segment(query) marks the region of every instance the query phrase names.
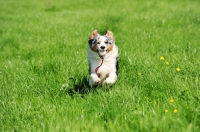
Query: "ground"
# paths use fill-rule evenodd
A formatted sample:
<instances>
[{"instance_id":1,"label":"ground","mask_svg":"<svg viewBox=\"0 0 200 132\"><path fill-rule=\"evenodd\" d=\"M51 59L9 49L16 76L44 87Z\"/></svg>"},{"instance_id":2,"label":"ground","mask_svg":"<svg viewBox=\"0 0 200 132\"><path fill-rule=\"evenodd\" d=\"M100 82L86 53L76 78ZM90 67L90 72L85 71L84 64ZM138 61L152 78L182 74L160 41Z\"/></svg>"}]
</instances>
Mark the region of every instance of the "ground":
<instances>
[{"instance_id":1,"label":"ground","mask_svg":"<svg viewBox=\"0 0 200 132\"><path fill-rule=\"evenodd\" d=\"M1 90L0 95L0 131L81 131L85 132L90 131L98 132L107 131L143 131L147 132L158 131L175 132L179 131L196 132L200 131L200 44L200 15L199 0L165 0L161 1L153 0L137 0L133 1L129 0L109 0L105 1L99 0L88 1L80 0L75 1L67 0L45 0L41 1L37 0L31 1L17 0L0 0L0 86ZM120 54L119 61L119 77L117 83L111 87L107 87L89 88L88 83L89 76L88 71L87 49L88 45L87 41L90 34L95 28L102 34L108 29L113 31Z\"/></svg>"}]
</instances>

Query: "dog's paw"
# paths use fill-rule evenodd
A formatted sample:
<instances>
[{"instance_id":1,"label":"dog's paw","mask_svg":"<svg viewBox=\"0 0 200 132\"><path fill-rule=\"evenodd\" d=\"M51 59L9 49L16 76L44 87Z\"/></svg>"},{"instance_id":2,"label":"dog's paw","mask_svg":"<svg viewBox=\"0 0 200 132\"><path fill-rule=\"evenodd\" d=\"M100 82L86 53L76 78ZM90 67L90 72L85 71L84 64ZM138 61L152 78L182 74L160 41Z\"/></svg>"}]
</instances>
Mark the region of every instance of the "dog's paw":
<instances>
[{"instance_id":1,"label":"dog's paw","mask_svg":"<svg viewBox=\"0 0 200 132\"><path fill-rule=\"evenodd\" d=\"M106 79L103 83L103 85L107 84L108 85L113 85L116 81L116 79L110 78L106 78Z\"/></svg>"},{"instance_id":2,"label":"dog's paw","mask_svg":"<svg viewBox=\"0 0 200 132\"><path fill-rule=\"evenodd\" d=\"M89 85L92 86L97 86L98 84L101 80L98 76L92 76L92 74L89 80Z\"/></svg>"}]
</instances>

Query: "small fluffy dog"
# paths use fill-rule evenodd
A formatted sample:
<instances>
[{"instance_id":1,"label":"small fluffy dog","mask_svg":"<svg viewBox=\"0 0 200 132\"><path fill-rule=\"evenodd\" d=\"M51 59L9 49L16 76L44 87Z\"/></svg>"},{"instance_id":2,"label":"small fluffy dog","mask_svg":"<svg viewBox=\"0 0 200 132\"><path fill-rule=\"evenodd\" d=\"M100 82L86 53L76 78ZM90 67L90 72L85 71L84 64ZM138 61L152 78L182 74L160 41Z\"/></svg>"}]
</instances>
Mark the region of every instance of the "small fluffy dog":
<instances>
[{"instance_id":1,"label":"small fluffy dog","mask_svg":"<svg viewBox=\"0 0 200 132\"><path fill-rule=\"evenodd\" d=\"M118 65L118 49L115 43L114 37L112 31L107 30L105 34L103 36L99 34L97 30L94 30L90 36L88 40L89 45L88 48L88 52L89 68L90 76L89 80L89 84L91 87L96 86L101 83L111 85L115 83L117 79Z\"/></svg>"}]
</instances>

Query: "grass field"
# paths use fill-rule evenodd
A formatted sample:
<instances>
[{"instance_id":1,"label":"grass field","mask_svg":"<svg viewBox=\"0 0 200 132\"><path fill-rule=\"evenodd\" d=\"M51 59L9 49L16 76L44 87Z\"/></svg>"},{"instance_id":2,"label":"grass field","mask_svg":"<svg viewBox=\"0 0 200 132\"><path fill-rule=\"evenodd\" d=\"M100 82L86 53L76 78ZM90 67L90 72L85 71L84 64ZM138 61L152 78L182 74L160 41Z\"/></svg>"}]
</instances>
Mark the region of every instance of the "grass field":
<instances>
[{"instance_id":1,"label":"grass field","mask_svg":"<svg viewBox=\"0 0 200 132\"><path fill-rule=\"evenodd\" d=\"M37 131L53 131L58 132L62 131L77 132L101 132L105 131L112 132L126 132L130 131L137 132L200 132L200 15L200 0L165 0L161 1L155 0L106 0L95 0L91 1L79 0L74 1L68 0L36 0L32 1L24 0L0 0L0 131ZM116 84L111 87L99 87L95 89L89 88L88 81L87 40L90 34L94 29L98 29L102 34L108 29L113 31L116 39L116 43L120 50L119 69L119 78Z\"/></svg>"}]
</instances>

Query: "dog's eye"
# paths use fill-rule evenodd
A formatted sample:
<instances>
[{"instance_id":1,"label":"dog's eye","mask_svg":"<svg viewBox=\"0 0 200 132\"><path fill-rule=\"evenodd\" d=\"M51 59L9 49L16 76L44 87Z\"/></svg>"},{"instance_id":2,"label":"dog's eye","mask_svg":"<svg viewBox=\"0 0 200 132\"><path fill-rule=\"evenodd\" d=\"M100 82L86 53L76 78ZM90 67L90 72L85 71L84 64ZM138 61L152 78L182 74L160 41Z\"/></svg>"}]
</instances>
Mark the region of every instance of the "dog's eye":
<instances>
[{"instance_id":1,"label":"dog's eye","mask_svg":"<svg viewBox=\"0 0 200 132\"><path fill-rule=\"evenodd\" d=\"M100 44L99 40L97 43L98 44Z\"/></svg>"},{"instance_id":2,"label":"dog's eye","mask_svg":"<svg viewBox=\"0 0 200 132\"><path fill-rule=\"evenodd\" d=\"M105 44L108 44L108 41L105 41Z\"/></svg>"}]
</instances>

